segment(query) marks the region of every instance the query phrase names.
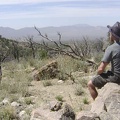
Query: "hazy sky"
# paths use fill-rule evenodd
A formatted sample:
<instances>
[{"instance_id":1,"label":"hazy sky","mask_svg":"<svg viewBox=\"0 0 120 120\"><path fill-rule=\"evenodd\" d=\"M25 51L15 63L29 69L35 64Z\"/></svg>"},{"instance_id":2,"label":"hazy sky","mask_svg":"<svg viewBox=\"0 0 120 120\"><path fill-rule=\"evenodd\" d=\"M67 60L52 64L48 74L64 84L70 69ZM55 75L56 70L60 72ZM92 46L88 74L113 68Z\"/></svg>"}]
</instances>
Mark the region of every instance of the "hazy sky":
<instances>
[{"instance_id":1,"label":"hazy sky","mask_svg":"<svg viewBox=\"0 0 120 120\"><path fill-rule=\"evenodd\" d=\"M113 25L116 21L120 21L120 0L0 0L0 26L7 27L11 27L17 29L24 27L31 27L35 26L39 27L56 26L62 26L78 24L87 24L95 26L99 26Z\"/></svg>"}]
</instances>

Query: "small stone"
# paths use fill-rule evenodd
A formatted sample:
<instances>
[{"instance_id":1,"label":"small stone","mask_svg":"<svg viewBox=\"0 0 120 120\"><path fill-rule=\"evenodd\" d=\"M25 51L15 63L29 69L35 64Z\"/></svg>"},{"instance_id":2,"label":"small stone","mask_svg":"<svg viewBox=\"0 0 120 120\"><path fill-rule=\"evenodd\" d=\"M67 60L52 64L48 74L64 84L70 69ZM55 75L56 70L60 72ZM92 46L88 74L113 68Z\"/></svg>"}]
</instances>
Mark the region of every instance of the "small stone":
<instances>
[{"instance_id":1,"label":"small stone","mask_svg":"<svg viewBox=\"0 0 120 120\"><path fill-rule=\"evenodd\" d=\"M2 102L3 105L9 104L9 101L6 97Z\"/></svg>"},{"instance_id":2,"label":"small stone","mask_svg":"<svg viewBox=\"0 0 120 120\"><path fill-rule=\"evenodd\" d=\"M21 117L25 114L27 113L23 110L23 111L20 112L19 115Z\"/></svg>"},{"instance_id":3,"label":"small stone","mask_svg":"<svg viewBox=\"0 0 120 120\"><path fill-rule=\"evenodd\" d=\"M25 112L24 110L20 112L19 115L20 120L29 120L29 116L27 115L26 110Z\"/></svg>"},{"instance_id":4,"label":"small stone","mask_svg":"<svg viewBox=\"0 0 120 120\"><path fill-rule=\"evenodd\" d=\"M20 104L16 102L12 102L11 105L11 106L16 107L20 106Z\"/></svg>"},{"instance_id":5,"label":"small stone","mask_svg":"<svg viewBox=\"0 0 120 120\"><path fill-rule=\"evenodd\" d=\"M65 82L63 80L59 80L59 81L57 82L61 84Z\"/></svg>"}]
</instances>

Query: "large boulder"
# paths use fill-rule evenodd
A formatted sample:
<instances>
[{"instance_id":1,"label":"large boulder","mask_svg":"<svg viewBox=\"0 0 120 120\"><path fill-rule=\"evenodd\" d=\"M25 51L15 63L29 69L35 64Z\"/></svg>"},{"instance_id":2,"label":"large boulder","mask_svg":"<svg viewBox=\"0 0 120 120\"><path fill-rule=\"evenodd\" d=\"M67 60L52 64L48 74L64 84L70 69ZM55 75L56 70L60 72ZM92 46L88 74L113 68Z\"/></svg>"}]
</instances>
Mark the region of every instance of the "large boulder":
<instances>
[{"instance_id":1,"label":"large boulder","mask_svg":"<svg viewBox=\"0 0 120 120\"><path fill-rule=\"evenodd\" d=\"M37 81L39 81L45 79L55 78L57 76L58 72L58 65L57 61L53 61L45 65L39 69L37 70L35 69L32 74L33 75L33 79Z\"/></svg>"},{"instance_id":2,"label":"large boulder","mask_svg":"<svg viewBox=\"0 0 120 120\"><path fill-rule=\"evenodd\" d=\"M113 83L110 83L106 84L100 91L99 89L99 94L95 101L92 104L91 110L90 110L88 115L87 112L89 111L85 111L83 112L84 114L79 113L77 117L77 120L83 120L82 118L84 115L84 120L120 120L120 85ZM88 118L90 119L87 119Z\"/></svg>"},{"instance_id":3,"label":"large boulder","mask_svg":"<svg viewBox=\"0 0 120 120\"><path fill-rule=\"evenodd\" d=\"M50 108L46 107L41 107L32 111L31 119L29 120L75 120L75 114L73 110L70 105L66 104L65 103L62 107L61 104L62 106L61 102L52 102L52 110L50 106ZM53 107L56 108L56 106L61 106L59 108L61 109L53 110Z\"/></svg>"},{"instance_id":4,"label":"large boulder","mask_svg":"<svg viewBox=\"0 0 120 120\"><path fill-rule=\"evenodd\" d=\"M95 113L93 113L89 111L83 111L79 113L78 112L77 119L78 120L99 120L99 116Z\"/></svg>"}]
</instances>

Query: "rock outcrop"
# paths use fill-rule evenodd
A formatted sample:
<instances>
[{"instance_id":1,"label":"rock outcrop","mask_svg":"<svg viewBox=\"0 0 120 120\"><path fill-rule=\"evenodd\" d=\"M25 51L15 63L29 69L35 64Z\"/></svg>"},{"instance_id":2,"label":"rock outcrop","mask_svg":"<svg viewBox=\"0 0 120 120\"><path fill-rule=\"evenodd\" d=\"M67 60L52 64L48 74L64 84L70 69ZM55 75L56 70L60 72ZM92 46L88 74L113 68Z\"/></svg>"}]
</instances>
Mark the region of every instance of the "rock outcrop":
<instances>
[{"instance_id":1,"label":"rock outcrop","mask_svg":"<svg viewBox=\"0 0 120 120\"><path fill-rule=\"evenodd\" d=\"M99 89L99 94L95 101L92 104L91 110L89 111L80 112L77 117L77 120L120 120L120 85L113 83L110 83L106 84L100 91Z\"/></svg>"},{"instance_id":2,"label":"rock outcrop","mask_svg":"<svg viewBox=\"0 0 120 120\"><path fill-rule=\"evenodd\" d=\"M53 61L45 65L39 69L38 70L34 70L32 74L34 80L39 81L45 79L55 78L57 76L58 72L58 65L57 61Z\"/></svg>"},{"instance_id":3,"label":"rock outcrop","mask_svg":"<svg viewBox=\"0 0 120 120\"><path fill-rule=\"evenodd\" d=\"M54 102L54 106L53 103L52 101L52 106L53 106L51 110L51 106L50 108L46 107L41 107L37 109L33 110L32 115L30 120L37 120L35 119L40 120L75 120L75 114L73 110L69 104L64 104L62 107L61 104L62 106L61 102ZM56 106L61 106L59 110L58 108L56 112L56 110L53 110L53 107L56 108Z\"/></svg>"},{"instance_id":4,"label":"rock outcrop","mask_svg":"<svg viewBox=\"0 0 120 120\"><path fill-rule=\"evenodd\" d=\"M45 108L45 109L41 107L37 109L32 112L31 120L65 120L120 120L120 85L113 83L107 83L103 88L99 90L99 94L95 101L91 104L91 110L89 111L82 111L76 115L71 106L67 104L63 106L64 105L60 102L51 102L49 108ZM58 108L60 109L55 109Z\"/></svg>"}]
</instances>

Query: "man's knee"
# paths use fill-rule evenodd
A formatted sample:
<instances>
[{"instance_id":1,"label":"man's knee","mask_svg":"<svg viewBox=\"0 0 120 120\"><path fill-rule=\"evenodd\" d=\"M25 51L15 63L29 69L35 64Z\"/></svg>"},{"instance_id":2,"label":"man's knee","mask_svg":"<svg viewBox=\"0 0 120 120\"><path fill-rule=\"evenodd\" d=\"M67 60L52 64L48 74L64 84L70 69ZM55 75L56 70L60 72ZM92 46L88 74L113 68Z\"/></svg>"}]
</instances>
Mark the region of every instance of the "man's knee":
<instances>
[{"instance_id":1,"label":"man's knee","mask_svg":"<svg viewBox=\"0 0 120 120\"><path fill-rule=\"evenodd\" d=\"M91 88L95 87L92 82L91 80L90 80L87 85L90 89Z\"/></svg>"}]
</instances>

